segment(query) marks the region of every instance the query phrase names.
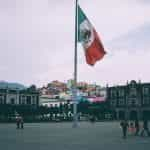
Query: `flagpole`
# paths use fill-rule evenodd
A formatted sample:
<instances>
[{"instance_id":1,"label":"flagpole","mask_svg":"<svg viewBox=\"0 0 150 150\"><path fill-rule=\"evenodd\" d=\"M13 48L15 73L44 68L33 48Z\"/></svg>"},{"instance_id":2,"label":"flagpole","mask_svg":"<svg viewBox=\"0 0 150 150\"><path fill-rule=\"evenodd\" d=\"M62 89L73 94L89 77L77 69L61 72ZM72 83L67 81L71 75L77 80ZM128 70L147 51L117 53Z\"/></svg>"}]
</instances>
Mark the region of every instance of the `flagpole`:
<instances>
[{"instance_id":1,"label":"flagpole","mask_svg":"<svg viewBox=\"0 0 150 150\"><path fill-rule=\"evenodd\" d=\"M73 93L73 126L75 129L78 125L77 109L77 48L78 32L78 23L77 25L78 19L78 11L77 13L78 9L78 0L75 0L75 47L74 51L75 49L74 54L74 78Z\"/></svg>"}]
</instances>

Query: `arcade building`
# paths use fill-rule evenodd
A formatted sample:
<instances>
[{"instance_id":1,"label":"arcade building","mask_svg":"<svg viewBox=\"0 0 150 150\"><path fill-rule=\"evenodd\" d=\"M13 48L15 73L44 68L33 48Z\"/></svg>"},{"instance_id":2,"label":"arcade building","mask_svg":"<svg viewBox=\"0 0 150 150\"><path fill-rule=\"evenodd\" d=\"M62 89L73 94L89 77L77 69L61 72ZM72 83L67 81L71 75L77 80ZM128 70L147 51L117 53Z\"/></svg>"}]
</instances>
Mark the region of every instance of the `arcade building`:
<instances>
[{"instance_id":1,"label":"arcade building","mask_svg":"<svg viewBox=\"0 0 150 150\"><path fill-rule=\"evenodd\" d=\"M141 81L135 82L137 81L132 80L132 81L128 83L128 81L126 85L121 85L110 87L107 88L107 99L110 103L111 109L113 110L114 114L114 118L118 119L126 119L135 120L136 118L141 120L142 119L150 119L150 83L141 83Z\"/></svg>"},{"instance_id":2,"label":"arcade building","mask_svg":"<svg viewBox=\"0 0 150 150\"><path fill-rule=\"evenodd\" d=\"M33 105L38 106L39 104L39 93L38 91L34 91L27 89L19 90L21 89L2 88L4 89L0 88L0 105L8 104L13 105Z\"/></svg>"}]
</instances>

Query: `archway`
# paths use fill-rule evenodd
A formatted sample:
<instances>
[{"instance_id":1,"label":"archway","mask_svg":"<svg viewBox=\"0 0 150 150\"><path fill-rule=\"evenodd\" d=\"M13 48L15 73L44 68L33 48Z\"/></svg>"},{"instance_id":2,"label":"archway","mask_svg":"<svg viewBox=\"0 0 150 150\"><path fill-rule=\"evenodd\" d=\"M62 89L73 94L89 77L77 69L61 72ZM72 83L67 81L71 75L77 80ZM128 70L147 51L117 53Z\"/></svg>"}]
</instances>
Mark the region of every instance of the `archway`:
<instances>
[{"instance_id":1,"label":"archway","mask_svg":"<svg viewBox=\"0 0 150 150\"><path fill-rule=\"evenodd\" d=\"M131 111L130 114L130 120L134 120L137 119L137 111Z\"/></svg>"},{"instance_id":2,"label":"archway","mask_svg":"<svg viewBox=\"0 0 150 150\"><path fill-rule=\"evenodd\" d=\"M149 110L145 110L144 112L143 110L143 119L147 119L150 120L150 111Z\"/></svg>"},{"instance_id":3,"label":"archway","mask_svg":"<svg viewBox=\"0 0 150 150\"><path fill-rule=\"evenodd\" d=\"M119 118L120 120L124 120L125 118L125 111L119 111Z\"/></svg>"}]
</instances>

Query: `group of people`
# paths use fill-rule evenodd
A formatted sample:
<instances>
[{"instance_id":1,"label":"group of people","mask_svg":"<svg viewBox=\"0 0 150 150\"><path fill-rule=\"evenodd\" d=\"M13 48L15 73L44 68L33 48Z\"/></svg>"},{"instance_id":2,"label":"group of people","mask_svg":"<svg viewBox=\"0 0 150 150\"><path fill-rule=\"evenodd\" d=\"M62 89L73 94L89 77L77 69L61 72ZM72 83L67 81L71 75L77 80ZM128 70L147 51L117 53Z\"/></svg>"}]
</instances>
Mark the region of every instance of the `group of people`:
<instances>
[{"instance_id":1,"label":"group of people","mask_svg":"<svg viewBox=\"0 0 150 150\"><path fill-rule=\"evenodd\" d=\"M22 117L21 116L17 116L19 117L16 117L16 123L17 129L24 129L24 122Z\"/></svg>"},{"instance_id":2,"label":"group of people","mask_svg":"<svg viewBox=\"0 0 150 150\"><path fill-rule=\"evenodd\" d=\"M147 135L148 136L150 136L150 133L148 125L148 120L144 119L146 120L143 120L142 127L140 124L138 120L137 119L133 122L130 122L130 125L127 120L125 120L121 121L120 125L122 129L123 137L124 138L126 138L127 134L127 130L128 131L132 134L136 136L141 135L139 136L144 136L145 132Z\"/></svg>"}]
</instances>

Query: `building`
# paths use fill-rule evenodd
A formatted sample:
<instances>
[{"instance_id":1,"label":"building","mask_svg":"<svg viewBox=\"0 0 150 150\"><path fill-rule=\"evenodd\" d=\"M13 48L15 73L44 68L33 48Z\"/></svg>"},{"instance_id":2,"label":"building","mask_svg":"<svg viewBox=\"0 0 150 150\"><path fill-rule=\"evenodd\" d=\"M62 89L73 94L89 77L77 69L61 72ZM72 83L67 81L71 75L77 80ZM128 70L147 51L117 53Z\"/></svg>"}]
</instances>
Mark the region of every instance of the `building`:
<instances>
[{"instance_id":1,"label":"building","mask_svg":"<svg viewBox=\"0 0 150 150\"><path fill-rule=\"evenodd\" d=\"M38 91L34 91L29 89L22 89L12 88L6 87L8 88L0 88L0 102L1 106L3 104L18 105L39 105L39 93Z\"/></svg>"},{"instance_id":2,"label":"building","mask_svg":"<svg viewBox=\"0 0 150 150\"><path fill-rule=\"evenodd\" d=\"M107 99L110 103L112 111L113 109L114 111L114 116L118 119L125 119L123 118L132 119L130 120L137 119L135 118L141 119L145 118L150 119L150 83L141 83L141 81L137 82L133 80L129 83L128 84L128 81L126 85L122 85L110 87L107 87Z\"/></svg>"},{"instance_id":3,"label":"building","mask_svg":"<svg viewBox=\"0 0 150 150\"><path fill-rule=\"evenodd\" d=\"M41 106L54 107L59 107L62 103L62 105L67 104L72 104L72 101L68 99L60 98L59 96L53 97L49 95L41 95L40 98L40 104Z\"/></svg>"},{"instance_id":4,"label":"building","mask_svg":"<svg viewBox=\"0 0 150 150\"><path fill-rule=\"evenodd\" d=\"M53 97L49 95L43 95L41 96L40 97L40 105L43 106L44 106L51 109L52 111L49 115L54 118L56 117L60 117L60 116L64 118L64 119L68 116L72 117L70 116L74 115L71 113L71 107L72 101L68 99L62 98L58 97L60 96Z\"/></svg>"},{"instance_id":5,"label":"building","mask_svg":"<svg viewBox=\"0 0 150 150\"><path fill-rule=\"evenodd\" d=\"M41 88L39 88L39 91L41 95L48 95L52 96L59 95L59 93L61 93L67 91L67 85L65 83L61 82L60 82L56 80L57 81L51 81L53 82L46 84L48 85Z\"/></svg>"}]
</instances>

